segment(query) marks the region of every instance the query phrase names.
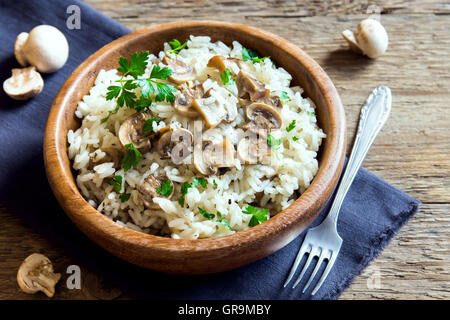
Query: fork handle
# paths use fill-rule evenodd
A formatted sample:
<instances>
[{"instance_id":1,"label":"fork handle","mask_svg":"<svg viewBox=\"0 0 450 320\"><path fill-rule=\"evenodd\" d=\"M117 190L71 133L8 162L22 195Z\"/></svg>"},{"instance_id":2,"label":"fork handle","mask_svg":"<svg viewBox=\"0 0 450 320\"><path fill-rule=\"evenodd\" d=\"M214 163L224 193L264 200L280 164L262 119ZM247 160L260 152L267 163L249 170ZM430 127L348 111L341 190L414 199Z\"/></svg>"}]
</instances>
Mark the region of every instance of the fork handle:
<instances>
[{"instance_id":1,"label":"fork handle","mask_svg":"<svg viewBox=\"0 0 450 320\"><path fill-rule=\"evenodd\" d=\"M326 219L336 225L339 212L344 199L367 153L375 138L389 117L392 102L391 91L387 86L379 86L370 94L361 110L357 133L351 153L343 176L340 183L333 203L329 213Z\"/></svg>"}]
</instances>

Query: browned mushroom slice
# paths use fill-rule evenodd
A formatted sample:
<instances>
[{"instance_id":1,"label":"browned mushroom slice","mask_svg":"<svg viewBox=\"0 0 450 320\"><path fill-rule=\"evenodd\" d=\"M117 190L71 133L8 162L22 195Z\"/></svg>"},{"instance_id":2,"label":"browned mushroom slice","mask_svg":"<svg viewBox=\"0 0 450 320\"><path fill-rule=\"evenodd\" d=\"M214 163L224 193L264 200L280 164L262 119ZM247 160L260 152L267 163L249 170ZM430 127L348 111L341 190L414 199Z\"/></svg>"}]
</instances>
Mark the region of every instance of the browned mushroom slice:
<instances>
[{"instance_id":1,"label":"browned mushroom slice","mask_svg":"<svg viewBox=\"0 0 450 320\"><path fill-rule=\"evenodd\" d=\"M226 112L224 108L219 106L219 105L216 101L210 104L205 103L206 99L194 99L192 104L194 108L198 111L205 121L208 128L216 127L226 116Z\"/></svg>"},{"instance_id":2,"label":"browned mushroom slice","mask_svg":"<svg viewBox=\"0 0 450 320\"><path fill-rule=\"evenodd\" d=\"M239 159L243 162L247 164L253 164L262 163L264 157L270 153L267 143L267 138L263 131L257 133L247 132L245 137L240 140L237 147L237 154Z\"/></svg>"},{"instance_id":3,"label":"browned mushroom slice","mask_svg":"<svg viewBox=\"0 0 450 320\"><path fill-rule=\"evenodd\" d=\"M141 152L146 152L150 150L151 146L150 135L154 132L143 133L143 128L146 121L150 119L150 114L139 112L141 113L136 113L127 118L121 125L119 129L118 136L121 143L124 148L126 148L125 146L131 143Z\"/></svg>"},{"instance_id":4,"label":"browned mushroom slice","mask_svg":"<svg viewBox=\"0 0 450 320\"><path fill-rule=\"evenodd\" d=\"M196 144L194 147L194 166L200 174L207 175L213 175L217 173L219 168L228 168L234 166L234 150L233 146L228 139L225 139L219 143L214 143L208 140L204 140L201 144Z\"/></svg>"},{"instance_id":5,"label":"browned mushroom slice","mask_svg":"<svg viewBox=\"0 0 450 320\"><path fill-rule=\"evenodd\" d=\"M156 177L152 175L149 175L138 188L139 193L140 192L145 207L149 209L159 209L159 205L152 200L155 198L160 197L164 197L168 199L171 199L174 193L174 189L173 182L166 177L165 175L161 175ZM162 185L165 181L169 181L170 185L172 188L171 193L167 196L162 195L157 191Z\"/></svg>"},{"instance_id":6,"label":"browned mushroom slice","mask_svg":"<svg viewBox=\"0 0 450 320\"><path fill-rule=\"evenodd\" d=\"M192 107L193 99L202 98L205 94L204 90L202 85L196 85L192 88L185 88L181 90L175 95L175 99L173 105L175 110L184 116L191 117L197 117L199 114L196 109Z\"/></svg>"},{"instance_id":7,"label":"browned mushroom slice","mask_svg":"<svg viewBox=\"0 0 450 320\"><path fill-rule=\"evenodd\" d=\"M248 96L251 101L256 101L264 98L270 96L270 90L266 89L264 83L261 82L244 72L240 71L236 79L236 84L238 88L238 93L241 98Z\"/></svg>"},{"instance_id":8,"label":"browned mushroom slice","mask_svg":"<svg viewBox=\"0 0 450 320\"><path fill-rule=\"evenodd\" d=\"M212 68L216 68L220 73L223 73L227 68L231 70L230 65L231 63L235 63L241 70L248 72L249 68L247 64L247 63L242 60L234 58L226 58L222 56L213 56L208 62L207 66Z\"/></svg>"},{"instance_id":9,"label":"browned mushroom slice","mask_svg":"<svg viewBox=\"0 0 450 320\"><path fill-rule=\"evenodd\" d=\"M262 103L253 103L246 107L246 115L250 122L244 126L244 129L252 130L255 131L255 129L263 129L268 131L281 128L282 122L281 116L276 109L266 104Z\"/></svg>"},{"instance_id":10,"label":"browned mushroom slice","mask_svg":"<svg viewBox=\"0 0 450 320\"><path fill-rule=\"evenodd\" d=\"M258 102L264 103L268 105L272 106L276 108L282 108L281 100L280 97L276 96L268 96L259 100Z\"/></svg>"},{"instance_id":11,"label":"browned mushroom slice","mask_svg":"<svg viewBox=\"0 0 450 320\"><path fill-rule=\"evenodd\" d=\"M194 68L178 58L172 58L164 57L163 62L168 65L169 69L173 72L171 76L167 77L174 83L180 84L196 79L196 72Z\"/></svg>"},{"instance_id":12,"label":"browned mushroom slice","mask_svg":"<svg viewBox=\"0 0 450 320\"><path fill-rule=\"evenodd\" d=\"M193 141L193 137L192 133L188 129L180 128L173 131L169 131L162 134L158 141L157 146L157 150L161 157L162 158L171 158L175 164L179 164L192 153L191 146Z\"/></svg>"},{"instance_id":13,"label":"browned mushroom slice","mask_svg":"<svg viewBox=\"0 0 450 320\"><path fill-rule=\"evenodd\" d=\"M106 154L105 155L104 157L98 160L95 160L91 159L89 165L88 169L92 169L96 166L101 164L110 162L114 163L113 167L116 169L120 169L120 164L123 154L122 150L117 149L119 148L111 147L103 147L99 149Z\"/></svg>"},{"instance_id":14,"label":"browned mushroom slice","mask_svg":"<svg viewBox=\"0 0 450 320\"><path fill-rule=\"evenodd\" d=\"M194 145L193 161L194 166L199 173L203 175L212 175L217 174L218 168L213 166L213 165L208 157L209 156L205 156L205 149L207 154L209 149L213 147L214 144L210 141L203 141L202 143L198 143Z\"/></svg>"},{"instance_id":15,"label":"browned mushroom slice","mask_svg":"<svg viewBox=\"0 0 450 320\"><path fill-rule=\"evenodd\" d=\"M19 268L17 275L17 281L22 291L32 294L42 290L48 297L53 297L55 290L55 286L61 277L61 274L55 273L51 261L44 255L37 253L33 253L24 260Z\"/></svg>"}]
</instances>

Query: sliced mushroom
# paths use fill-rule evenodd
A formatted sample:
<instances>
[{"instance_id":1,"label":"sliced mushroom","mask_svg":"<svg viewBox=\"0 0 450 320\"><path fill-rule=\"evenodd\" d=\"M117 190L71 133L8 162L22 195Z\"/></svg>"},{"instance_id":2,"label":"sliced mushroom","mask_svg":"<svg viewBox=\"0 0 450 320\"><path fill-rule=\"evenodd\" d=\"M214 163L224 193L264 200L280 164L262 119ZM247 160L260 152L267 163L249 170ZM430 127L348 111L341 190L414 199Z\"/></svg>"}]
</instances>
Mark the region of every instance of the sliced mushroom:
<instances>
[{"instance_id":1,"label":"sliced mushroom","mask_svg":"<svg viewBox=\"0 0 450 320\"><path fill-rule=\"evenodd\" d=\"M192 153L191 146L193 141L193 137L192 133L188 129L180 128L173 131L169 131L162 134L157 143L157 150L161 157L162 158L171 158L175 164L180 164L187 157Z\"/></svg>"},{"instance_id":2,"label":"sliced mushroom","mask_svg":"<svg viewBox=\"0 0 450 320\"><path fill-rule=\"evenodd\" d=\"M194 166L200 174L207 175L213 175L218 172L218 168L228 168L234 166L234 150L233 146L228 139L224 138L220 143L214 143L208 140L204 140L201 144L196 144L194 147Z\"/></svg>"},{"instance_id":3,"label":"sliced mushroom","mask_svg":"<svg viewBox=\"0 0 450 320\"><path fill-rule=\"evenodd\" d=\"M139 112L132 115L125 120L121 125L119 129L118 136L121 143L124 148L126 148L125 146L131 143L141 152L146 152L150 150L151 146L150 135L154 132L143 133L143 128L146 121L150 119L150 115L146 113Z\"/></svg>"},{"instance_id":4,"label":"sliced mushroom","mask_svg":"<svg viewBox=\"0 0 450 320\"><path fill-rule=\"evenodd\" d=\"M35 67L30 67L26 68L22 68L12 69L12 76L3 82L3 88L6 94L12 98L16 100L26 100L34 97L38 95L42 90L44 86L43 80L41 76L35 69Z\"/></svg>"},{"instance_id":5,"label":"sliced mushroom","mask_svg":"<svg viewBox=\"0 0 450 320\"><path fill-rule=\"evenodd\" d=\"M53 297L55 290L55 286L61 277L60 273L54 273L53 266L50 260L46 256L37 253L33 253L22 262L17 274L17 281L22 291L32 294L42 290L48 297Z\"/></svg>"},{"instance_id":6,"label":"sliced mushroom","mask_svg":"<svg viewBox=\"0 0 450 320\"><path fill-rule=\"evenodd\" d=\"M264 83L263 83L244 72L240 71L236 79L236 84L238 88L239 97L243 98L248 96L251 101L257 101L266 97L270 96L270 90L266 89Z\"/></svg>"},{"instance_id":7,"label":"sliced mushroom","mask_svg":"<svg viewBox=\"0 0 450 320\"><path fill-rule=\"evenodd\" d=\"M268 105L272 106L276 108L282 108L281 100L279 96L267 96L258 101L259 102L264 103Z\"/></svg>"},{"instance_id":8,"label":"sliced mushroom","mask_svg":"<svg viewBox=\"0 0 450 320\"><path fill-rule=\"evenodd\" d=\"M171 81L175 83L180 84L196 79L196 72L194 68L177 57L178 58L172 58L164 57L163 62L168 65L169 68L173 71L172 75L168 77Z\"/></svg>"},{"instance_id":9,"label":"sliced mushroom","mask_svg":"<svg viewBox=\"0 0 450 320\"><path fill-rule=\"evenodd\" d=\"M116 169L120 169L120 164L123 154L122 150L119 149L114 147L103 147L99 149L106 154L105 155L104 157L98 160L91 159L88 168L92 169L96 166L101 164L110 162L114 163L113 167Z\"/></svg>"},{"instance_id":10,"label":"sliced mushroom","mask_svg":"<svg viewBox=\"0 0 450 320\"><path fill-rule=\"evenodd\" d=\"M231 70L230 65L231 63L235 63L239 68L241 70L248 72L249 70L247 63L240 59L232 58L226 58L222 56L213 56L208 62L207 66L212 68L216 68L220 73L223 73L227 68Z\"/></svg>"},{"instance_id":11,"label":"sliced mushroom","mask_svg":"<svg viewBox=\"0 0 450 320\"><path fill-rule=\"evenodd\" d=\"M165 181L169 181L172 188L172 191L170 195L165 198L171 199L174 193L174 187L173 182L164 175L157 176L149 175L138 188L138 191L141 193L143 202L145 207L149 209L159 209L159 205L153 201L154 198L159 197L165 197L158 193L157 190Z\"/></svg>"},{"instance_id":12,"label":"sliced mushroom","mask_svg":"<svg viewBox=\"0 0 450 320\"><path fill-rule=\"evenodd\" d=\"M257 129L263 129L268 131L281 128L282 124L282 120L281 116L276 109L266 104L262 103L253 103L246 107L246 115L250 122L244 126L244 129L255 131Z\"/></svg>"},{"instance_id":13,"label":"sliced mushroom","mask_svg":"<svg viewBox=\"0 0 450 320\"><path fill-rule=\"evenodd\" d=\"M243 162L247 164L254 164L261 163L266 155L271 154L267 144L267 139L265 133L262 131L258 133L254 133L250 131L247 132L245 137L240 140L237 147L237 154L239 159Z\"/></svg>"},{"instance_id":14,"label":"sliced mushroom","mask_svg":"<svg viewBox=\"0 0 450 320\"><path fill-rule=\"evenodd\" d=\"M194 99L192 105L199 113L205 121L208 128L212 128L218 125L226 116L226 110L218 104L217 100L211 103L209 98L202 99Z\"/></svg>"},{"instance_id":15,"label":"sliced mushroom","mask_svg":"<svg viewBox=\"0 0 450 320\"><path fill-rule=\"evenodd\" d=\"M175 95L175 99L173 105L175 110L178 111L181 115L189 117L197 117L199 114L196 109L192 107L193 99L196 98L201 98L204 94L202 85L196 85L193 89L187 88L180 91Z\"/></svg>"}]
</instances>

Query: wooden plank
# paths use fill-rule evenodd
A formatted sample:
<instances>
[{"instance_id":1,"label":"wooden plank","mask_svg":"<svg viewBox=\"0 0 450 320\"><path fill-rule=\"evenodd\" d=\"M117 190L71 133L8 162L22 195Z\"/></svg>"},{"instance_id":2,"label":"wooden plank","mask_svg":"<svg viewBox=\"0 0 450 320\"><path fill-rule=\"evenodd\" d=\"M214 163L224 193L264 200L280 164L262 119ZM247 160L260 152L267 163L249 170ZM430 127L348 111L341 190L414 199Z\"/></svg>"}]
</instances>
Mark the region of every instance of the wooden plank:
<instances>
[{"instance_id":1,"label":"wooden plank","mask_svg":"<svg viewBox=\"0 0 450 320\"><path fill-rule=\"evenodd\" d=\"M298 45L314 58L328 73L338 89L346 110L350 146L356 127L360 107L371 90L380 83L390 86L394 96L391 117L369 153L364 165L377 175L423 202L420 212L414 216L382 253L355 281L342 295L341 299L381 299L450 298L450 250L448 246L450 235L448 231L450 202L450 118L447 105L450 100L450 60L450 18L450 5L444 1L276 1L237 0L223 1L159 1L87 0L89 4L133 29L170 21L193 19L213 19L247 23L278 34ZM50 257L59 271L76 262L61 250L26 226L4 208L0 208L0 219L4 222L0 232L0 299L41 299L42 295L27 295L20 292L15 281L15 274L22 260L31 252L42 252ZM368 4L378 4L382 15L382 22L389 32L390 42L388 53L375 62L349 52L338 31L353 28L364 17ZM63 277L55 298L62 299L112 298L104 292L99 294L97 289L84 287L81 291L65 289ZM381 288L368 287L367 283L376 273L380 274ZM95 279L88 282L100 284L102 280L83 268L84 275Z\"/></svg>"}]
</instances>

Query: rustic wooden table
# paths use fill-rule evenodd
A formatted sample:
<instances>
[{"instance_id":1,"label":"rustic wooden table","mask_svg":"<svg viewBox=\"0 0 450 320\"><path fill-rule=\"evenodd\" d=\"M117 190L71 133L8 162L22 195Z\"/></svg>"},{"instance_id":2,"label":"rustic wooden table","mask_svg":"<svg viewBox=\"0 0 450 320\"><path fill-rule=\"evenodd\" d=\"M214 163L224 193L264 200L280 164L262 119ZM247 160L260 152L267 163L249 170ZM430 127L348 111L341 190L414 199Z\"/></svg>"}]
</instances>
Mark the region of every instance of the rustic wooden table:
<instances>
[{"instance_id":1,"label":"rustic wooden table","mask_svg":"<svg viewBox=\"0 0 450 320\"><path fill-rule=\"evenodd\" d=\"M389 120L376 140L364 163L365 167L390 183L422 201L420 210L399 233L383 252L355 281L342 295L340 299L409 299L450 298L450 215L450 91L450 3L435 1L314 1L251 0L183 1L168 0L162 1L86 0L89 4L134 30L162 22L196 19L212 19L244 23L270 31L288 39L311 55L328 73L340 93L347 115L349 145L355 132L360 108L366 97L375 86L382 84L391 87L393 94L393 109ZM32 252L44 252L54 261L57 270L64 270L68 265L77 263L63 251L35 232L4 208L0 208L0 299L45 299L43 295L26 295L18 289L15 278L17 269L23 259ZM375 61L350 53L340 35L341 30L354 28L360 20L368 16L367 9L370 4L381 12L381 20L389 34L390 42L387 54ZM82 290L67 290L64 285L59 285L55 298L64 299L127 298L116 288L112 288L99 277L81 266L84 282Z\"/></svg>"}]
</instances>

